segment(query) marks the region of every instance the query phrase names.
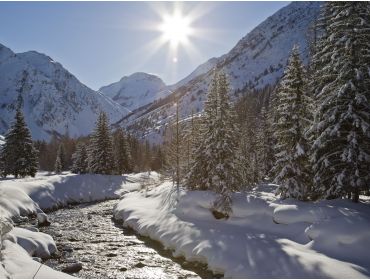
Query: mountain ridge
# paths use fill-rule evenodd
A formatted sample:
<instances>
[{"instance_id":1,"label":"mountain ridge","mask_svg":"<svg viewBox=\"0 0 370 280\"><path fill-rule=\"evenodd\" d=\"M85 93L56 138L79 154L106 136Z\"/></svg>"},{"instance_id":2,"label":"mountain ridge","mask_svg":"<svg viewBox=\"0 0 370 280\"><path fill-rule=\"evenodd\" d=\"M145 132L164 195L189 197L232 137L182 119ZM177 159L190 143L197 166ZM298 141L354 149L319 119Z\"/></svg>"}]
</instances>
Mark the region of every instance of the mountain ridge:
<instances>
[{"instance_id":1,"label":"mountain ridge","mask_svg":"<svg viewBox=\"0 0 370 280\"><path fill-rule=\"evenodd\" d=\"M101 110L105 111L113 122L121 118L127 111L118 104L83 84L72 74L60 64L47 55L34 51L15 53L9 48L0 43L0 133L5 133L12 122L15 112L18 95L22 96L25 119L30 129L33 139L48 140L54 135L68 134L73 137L89 134L93 128L97 115Z\"/></svg>"},{"instance_id":2,"label":"mountain ridge","mask_svg":"<svg viewBox=\"0 0 370 280\"><path fill-rule=\"evenodd\" d=\"M309 35L310 29L320 10L321 2L292 2L269 17L242 38L238 42L229 52L217 58L213 58L197 67L190 75L171 87L174 93L166 97L167 102L154 102L150 105L144 106L117 124L127 128L141 137L147 138L153 142L159 142L164 128L175 114L173 105L175 102L179 105L181 118L187 118L193 111L201 113L205 101L208 87L212 77L212 68L216 67L226 73L230 79L231 96L234 101L239 95L248 90L260 89L266 86L276 84L283 74L284 69L291 50L294 44L299 44L303 61L307 64L309 57Z\"/></svg>"}]
</instances>

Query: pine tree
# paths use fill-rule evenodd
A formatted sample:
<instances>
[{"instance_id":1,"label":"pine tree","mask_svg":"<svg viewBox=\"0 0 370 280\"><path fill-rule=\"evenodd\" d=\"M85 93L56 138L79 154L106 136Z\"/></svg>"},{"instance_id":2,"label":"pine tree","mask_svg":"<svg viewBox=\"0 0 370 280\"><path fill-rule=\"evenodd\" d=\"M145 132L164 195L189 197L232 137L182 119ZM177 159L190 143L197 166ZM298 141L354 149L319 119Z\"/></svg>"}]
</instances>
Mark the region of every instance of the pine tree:
<instances>
[{"instance_id":1,"label":"pine tree","mask_svg":"<svg viewBox=\"0 0 370 280\"><path fill-rule=\"evenodd\" d=\"M1 172L3 177L5 177L10 174L13 174L16 178L19 176L21 177L30 176L34 177L37 171L38 166L37 157L37 152L33 144L29 130L25 122L24 117L19 107L15 116L15 121L12 125L8 131L5 136L5 144L2 146L0 156L1 168L2 168Z\"/></svg>"},{"instance_id":2,"label":"pine tree","mask_svg":"<svg viewBox=\"0 0 370 280\"><path fill-rule=\"evenodd\" d=\"M75 153L72 156L73 164L72 168L72 172L76 173L77 174L84 174L88 172L88 155L85 143L80 142L77 146Z\"/></svg>"},{"instance_id":3,"label":"pine tree","mask_svg":"<svg viewBox=\"0 0 370 280\"><path fill-rule=\"evenodd\" d=\"M54 167L56 175L57 174L61 174L63 169L62 166L62 160L59 153L58 152L57 157L55 163L55 167Z\"/></svg>"},{"instance_id":4,"label":"pine tree","mask_svg":"<svg viewBox=\"0 0 370 280\"><path fill-rule=\"evenodd\" d=\"M209 87L207 98L204 107L204 112L200 122L199 133L199 138L202 140L194 148L193 154L195 155L192 165L189 172L186 176L186 186L191 189L207 190L212 188L212 180L211 182L212 175L210 172L215 169L213 162L213 152L214 146L212 142L216 126L215 122L217 114L218 100L218 84L217 86L218 78L217 72L215 70L214 76Z\"/></svg>"},{"instance_id":5,"label":"pine tree","mask_svg":"<svg viewBox=\"0 0 370 280\"><path fill-rule=\"evenodd\" d=\"M243 176L243 182L245 182L249 188L251 188L259 183L259 165L258 142L258 137L256 137L257 125L257 102L256 98L250 96L246 96L240 101L239 116L239 123L241 127L240 148L240 152L241 168Z\"/></svg>"},{"instance_id":6,"label":"pine tree","mask_svg":"<svg viewBox=\"0 0 370 280\"><path fill-rule=\"evenodd\" d=\"M258 177L259 181L268 178L274 162L274 152L273 148L274 144L272 136L272 129L268 113L268 111L265 106L263 106L260 115L260 122L257 131L257 151L259 155L258 161L259 173Z\"/></svg>"},{"instance_id":7,"label":"pine tree","mask_svg":"<svg viewBox=\"0 0 370 280\"><path fill-rule=\"evenodd\" d=\"M236 123L236 114L229 100L229 84L225 73L221 72L218 77L218 99L219 103L216 118L216 124L213 142L214 142L214 156L215 171L210 173L212 175L212 185L215 191L220 194L219 198L215 201L214 205L215 209L223 213L231 213L231 193L234 191L240 190L242 182L240 172L240 163L238 160L238 148L239 132Z\"/></svg>"},{"instance_id":8,"label":"pine tree","mask_svg":"<svg viewBox=\"0 0 370 280\"><path fill-rule=\"evenodd\" d=\"M63 143L61 143L58 148L57 153L57 157L55 167L56 170L57 162L59 160L60 170L59 174L60 173L65 170L66 170L66 160L65 149Z\"/></svg>"},{"instance_id":9,"label":"pine tree","mask_svg":"<svg viewBox=\"0 0 370 280\"><path fill-rule=\"evenodd\" d=\"M107 115L103 112L101 112L96 123L96 127L91 137L88 152L88 161L89 171L96 174L113 174L115 169L113 153L112 148L112 142Z\"/></svg>"},{"instance_id":10,"label":"pine tree","mask_svg":"<svg viewBox=\"0 0 370 280\"><path fill-rule=\"evenodd\" d=\"M231 193L241 188L240 164L238 160L238 130L236 126L235 115L234 110L229 101L229 85L225 74L216 72L210 86L202 120L200 130L200 138L201 140L196 149L194 161L189 173L186 178L186 185L193 189L212 190L219 194L213 205L215 211L223 213L227 216L231 211Z\"/></svg>"},{"instance_id":11,"label":"pine tree","mask_svg":"<svg viewBox=\"0 0 370 280\"><path fill-rule=\"evenodd\" d=\"M277 191L284 198L292 197L301 200L308 200L311 194L311 176L309 162L309 153L310 147L305 133L310 125L310 115L308 111L309 98L307 94L305 75L303 66L299 56L298 46L294 46L286 69L279 88L276 93L279 100L279 105L277 109L277 122L275 125L275 135L277 143L276 163L274 167L277 175L274 180L280 185Z\"/></svg>"},{"instance_id":12,"label":"pine tree","mask_svg":"<svg viewBox=\"0 0 370 280\"><path fill-rule=\"evenodd\" d=\"M370 181L370 81L370 23L369 2L327 2L323 14L325 33L320 39L321 43L313 61L315 68L314 78L318 81L315 85L315 104L318 109L315 117L314 134L316 138L313 145L313 155L312 160L313 164L315 185L324 198L336 198L352 192L353 201L357 202L360 191L368 188Z\"/></svg>"},{"instance_id":13,"label":"pine tree","mask_svg":"<svg viewBox=\"0 0 370 280\"><path fill-rule=\"evenodd\" d=\"M184 177L184 172L186 169L186 143L185 139L184 126L180 123L179 108L178 103L175 103L176 111L175 118L166 133L167 142L166 145L166 169L170 174L173 180L174 184L178 187L180 186L180 183Z\"/></svg>"},{"instance_id":14,"label":"pine tree","mask_svg":"<svg viewBox=\"0 0 370 280\"><path fill-rule=\"evenodd\" d=\"M118 128L115 133L114 136L114 150L117 173L117 174L122 175L120 174L131 172L132 170L131 164L132 164L131 154L130 149L127 138L122 128Z\"/></svg>"}]
</instances>

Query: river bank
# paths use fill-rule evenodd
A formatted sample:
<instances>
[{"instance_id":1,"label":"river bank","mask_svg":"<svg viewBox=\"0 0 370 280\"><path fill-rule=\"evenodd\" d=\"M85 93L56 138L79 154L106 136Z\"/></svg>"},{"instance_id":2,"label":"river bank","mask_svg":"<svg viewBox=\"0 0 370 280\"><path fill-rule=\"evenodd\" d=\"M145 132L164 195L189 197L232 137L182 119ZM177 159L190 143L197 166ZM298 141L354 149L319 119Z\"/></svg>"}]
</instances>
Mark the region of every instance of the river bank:
<instances>
[{"instance_id":1,"label":"river bank","mask_svg":"<svg viewBox=\"0 0 370 280\"><path fill-rule=\"evenodd\" d=\"M44 211L61 208L71 204L120 198L125 193L143 188L146 183L155 183L159 178L159 174L153 172L150 174L144 173L125 176L79 175L68 173L57 175L45 173L38 173L35 178L16 179L8 178L0 181L0 244L1 248L0 269L0 278L69 278L69 275L54 270L44 265L40 265L40 258L46 259L55 253L57 248L53 239L48 235L39 231L36 227L19 228L13 226L13 222L18 223L26 223L30 216L37 217L42 220L46 217Z\"/></svg>"}]
</instances>

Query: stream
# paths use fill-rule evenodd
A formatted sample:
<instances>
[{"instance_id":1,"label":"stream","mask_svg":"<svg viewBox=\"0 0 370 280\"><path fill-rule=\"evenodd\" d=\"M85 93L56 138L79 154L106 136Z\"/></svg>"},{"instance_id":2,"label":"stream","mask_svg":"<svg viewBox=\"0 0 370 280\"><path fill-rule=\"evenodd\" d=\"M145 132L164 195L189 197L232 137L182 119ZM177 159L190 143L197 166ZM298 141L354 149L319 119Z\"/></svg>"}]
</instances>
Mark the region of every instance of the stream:
<instances>
[{"instance_id":1,"label":"stream","mask_svg":"<svg viewBox=\"0 0 370 280\"><path fill-rule=\"evenodd\" d=\"M173 258L170 250L165 250L161 244L148 238L139 236L129 229L124 228L112 220L113 214L113 208L118 201L114 200L102 202L83 204L47 213L52 225L40 228L41 231L52 236L57 244L59 254L46 261L45 264L57 270L61 270L72 263L82 265L82 269L71 275L81 278L210 278L219 278L220 275L215 275L208 271L206 265L195 262L188 262L183 258Z\"/></svg>"}]
</instances>

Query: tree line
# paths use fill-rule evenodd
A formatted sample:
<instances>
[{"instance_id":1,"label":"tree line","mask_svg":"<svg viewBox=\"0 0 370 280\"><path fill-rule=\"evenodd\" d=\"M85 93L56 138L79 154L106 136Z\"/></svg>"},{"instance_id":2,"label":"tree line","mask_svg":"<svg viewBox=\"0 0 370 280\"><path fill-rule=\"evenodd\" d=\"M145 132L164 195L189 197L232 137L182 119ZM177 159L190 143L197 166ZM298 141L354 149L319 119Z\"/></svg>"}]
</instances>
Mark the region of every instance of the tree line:
<instances>
[{"instance_id":1,"label":"tree line","mask_svg":"<svg viewBox=\"0 0 370 280\"><path fill-rule=\"evenodd\" d=\"M160 146L150 145L148 141L142 142L121 128L117 128L113 132L109 125L109 121L105 113L101 112L98 117L95 128L91 135L77 138L77 139L72 138L67 135L59 137L53 136L49 142L43 141L32 141L31 135L23 116L20 102L16 111L14 122L8 131L5 135L5 142L2 146L0 152L0 173L3 178L10 174L16 177L35 176L38 170L54 172L58 174L64 171L71 171L78 174L90 173L97 174L115 174L119 175L125 173L162 169L162 151Z\"/></svg>"}]
</instances>

